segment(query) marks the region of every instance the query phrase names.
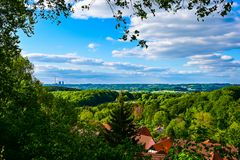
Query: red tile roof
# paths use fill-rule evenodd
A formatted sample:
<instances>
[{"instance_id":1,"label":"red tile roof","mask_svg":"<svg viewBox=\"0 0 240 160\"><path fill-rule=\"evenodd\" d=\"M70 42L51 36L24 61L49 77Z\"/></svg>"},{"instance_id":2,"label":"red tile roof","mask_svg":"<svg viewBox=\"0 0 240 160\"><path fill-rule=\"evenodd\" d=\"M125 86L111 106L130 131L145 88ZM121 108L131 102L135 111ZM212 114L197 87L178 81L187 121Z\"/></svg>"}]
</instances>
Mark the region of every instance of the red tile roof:
<instances>
[{"instance_id":1,"label":"red tile roof","mask_svg":"<svg viewBox=\"0 0 240 160\"><path fill-rule=\"evenodd\" d=\"M197 143L193 141L179 140L177 144L174 144L174 146L182 146L180 147L188 146L184 148L186 149L189 150L194 151L199 154L203 155L207 160L228 160L228 158L226 156L222 158L221 157L222 152L227 153L225 154L232 153L236 153L239 151L233 146L227 145L227 147L223 146L219 143L216 143L210 140L207 140L203 142L199 143ZM238 159L232 156L231 155L231 160L236 160ZM220 149L217 149L218 148Z\"/></svg>"},{"instance_id":2,"label":"red tile roof","mask_svg":"<svg viewBox=\"0 0 240 160\"><path fill-rule=\"evenodd\" d=\"M137 135L143 135L152 137L151 133L150 132L147 127L142 127L140 128L139 128L137 133L139 134Z\"/></svg>"},{"instance_id":3,"label":"red tile roof","mask_svg":"<svg viewBox=\"0 0 240 160\"><path fill-rule=\"evenodd\" d=\"M166 154L168 153L173 144L173 142L171 138L170 137L166 137L161 139L154 145L153 144L154 149L159 152Z\"/></svg>"},{"instance_id":4,"label":"red tile roof","mask_svg":"<svg viewBox=\"0 0 240 160\"><path fill-rule=\"evenodd\" d=\"M105 129L109 131L112 129L110 125L108 123L104 123L102 124Z\"/></svg>"},{"instance_id":5,"label":"red tile roof","mask_svg":"<svg viewBox=\"0 0 240 160\"><path fill-rule=\"evenodd\" d=\"M151 148L155 143L152 137L143 135L140 135L135 138L137 139L139 144L141 144L145 145L145 149L147 150Z\"/></svg>"},{"instance_id":6,"label":"red tile roof","mask_svg":"<svg viewBox=\"0 0 240 160\"><path fill-rule=\"evenodd\" d=\"M139 144L141 144L145 145L145 149L147 150L151 148L155 143L153 139L149 130L145 127L141 127L140 129L139 127L136 138L137 139Z\"/></svg>"}]
</instances>

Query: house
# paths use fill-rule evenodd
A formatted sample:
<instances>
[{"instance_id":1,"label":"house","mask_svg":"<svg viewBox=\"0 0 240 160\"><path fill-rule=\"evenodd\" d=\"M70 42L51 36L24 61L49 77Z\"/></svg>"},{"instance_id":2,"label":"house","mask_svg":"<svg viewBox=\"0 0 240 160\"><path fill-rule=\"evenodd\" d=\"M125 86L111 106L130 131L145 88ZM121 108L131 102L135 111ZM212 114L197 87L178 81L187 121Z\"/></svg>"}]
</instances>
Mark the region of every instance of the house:
<instances>
[{"instance_id":1,"label":"house","mask_svg":"<svg viewBox=\"0 0 240 160\"><path fill-rule=\"evenodd\" d=\"M135 137L139 140L138 141L139 144L143 144L145 148L145 149L149 152L141 154L144 156L151 156L151 159L154 160L163 160L165 158L166 154L164 153L159 153L159 151L155 149L154 149L156 144L150 132L147 127L142 127L138 129L137 137Z\"/></svg>"},{"instance_id":2,"label":"house","mask_svg":"<svg viewBox=\"0 0 240 160\"><path fill-rule=\"evenodd\" d=\"M169 154L168 153L173 144L173 140L169 137L165 137L165 138L160 139L157 143L153 145L154 149L159 153L165 154Z\"/></svg>"},{"instance_id":3,"label":"house","mask_svg":"<svg viewBox=\"0 0 240 160\"><path fill-rule=\"evenodd\" d=\"M149 130L145 127L141 127L140 129L139 127L136 138L137 139L139 144L145 145L145 149L148 150L152 147L155 143L153 139Z\"/></svg>"},{"instance_id":4,"label":"house","mask_svg":"<svg viewBox=\"0 0 240 160\"><path fill-rule=\"evenodd\" d=\"M228 153L238 153L238 149L233 146L229 145L225 146L221 146L221 144L210 140L206 140L206 141L199 143L194 142L196 141L178 140L173 145L173 139L169 137L161 138L156 144L150 132L147 127L142 127L138 129L137 133L136 140L138 140L138 143L143 145L147 152L148 153L144 152L143 151L142 156L151 156L151 160L162 160L165 158L169 151L172 146L176 146L184 148L186 150L193 151L199 154L203 155L203 157L207 160L228 160L228 159L222 152L222 151ZM103 127L108 130L111 130L111 126L108 124L103 124ZM238 159L234 157L230 158L233 160L237 160ZM216 148L220 148L217 151Z\"/></svg>"},{"instance_id":5,"label":"house","mask_svg":"<svg viewBox=\"0 0 240 160\"><path fill-rule=\"evenodd\" d=\"M103 123L102 125L104 129L108 130L109 131L113 128L107 123Z\"/></svg>"},{"instance_id":6,"label":"house","mask_svg":"<svg viewBox=\"0 0 240 160\"><path fill-rule=\"evenodd\" d=\"M180 140L177 145L177 146L184 147L185 150L187 150L195 152L201 155L207 160L227 160L231 157L227 157L226 154L232 153L230 154L238 153L238 149L231 145L223 146L219 143L215 142L211 140L207 140L203 142L199 143L197 143L193 141ZM231 160L237 160L237 158L233 156L232 155Z\"/></svg>"}]
</instances>

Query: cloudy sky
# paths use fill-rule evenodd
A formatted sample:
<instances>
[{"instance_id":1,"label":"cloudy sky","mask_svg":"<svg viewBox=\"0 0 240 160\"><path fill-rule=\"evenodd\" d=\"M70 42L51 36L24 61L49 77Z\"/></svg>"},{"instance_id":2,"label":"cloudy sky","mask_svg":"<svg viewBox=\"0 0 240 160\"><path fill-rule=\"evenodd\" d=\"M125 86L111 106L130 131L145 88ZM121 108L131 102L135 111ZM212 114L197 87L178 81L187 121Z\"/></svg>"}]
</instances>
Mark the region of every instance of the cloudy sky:
<instances>
[{"instance_id":1,"label":"cloudy sky","mask_svg":"<svg viewBox=\"0 0 240 160\"><path fill-rule=\"evenodd\" d=\"M204 22L197 20L193 12L185 10L180 11L176 14L158 11L155 17L150 15L148 19L143 21L135 17L127 18L130 30L139 30L141 38L147 40L149 48L145 49L137 47L136 43L119 41L123 31L115 29L116 21L112 18L112 14L105 1L97 0L89 11L82 11L80 6L90 0L86 0L77 3L74 7L76 12L67 19L61 18L62 24L58 26L50 21L40 20L35 29L35 33L32 37L28 37L20 32L22 55L28 57L35 67L35 76L44 83L54 83L55 76L60 81L65 81L65 83L216 83L240 83L240 27L239 4L234 4L234 10L227 17L223 18L216 15L205 18Z\"/></svg>"}]
</instances>

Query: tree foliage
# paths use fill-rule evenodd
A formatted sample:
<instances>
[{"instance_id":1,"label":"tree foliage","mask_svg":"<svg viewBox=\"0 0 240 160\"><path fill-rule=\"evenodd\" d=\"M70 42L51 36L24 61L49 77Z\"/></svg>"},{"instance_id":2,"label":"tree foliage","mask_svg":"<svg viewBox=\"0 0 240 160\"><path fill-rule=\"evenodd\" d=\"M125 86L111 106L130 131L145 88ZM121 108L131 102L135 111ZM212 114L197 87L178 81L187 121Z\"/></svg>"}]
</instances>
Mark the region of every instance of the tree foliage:
<instances>
[{"instance_id":1,"label":"tree foliage","mask_svg":"<svg viewBox=\"0 0 240 160\"><path fill-rule=\"evenodd\" d=\"M120 93L118 100L119 105L115 108L114 108L110 114L110 116L109 125L111 126L111 130L106 130L106 135L105 135L108 141L113 145L121 144L121 143L127 139L132 141L134 142L135 141L136 133L136 129L135 125L133 121L132 112L132 108L128 106L125 105L124 102L122 94Z\"/></svg>"},{"instance_id":2,"label":"tree foliage","mask_svg":"<svg viewBox=\"0 0 240 160\"><path fill-rule=\"evenodd\" d=\"M140 118L134 119L134 123L138 126L142 125L147 126L155 137L155 138L159 137L170 136L173 138L179 138L190 139L199 142L208 139L212 139L224 144L231 144L239 148L239 140L238 127L240 120L239 115L240 107L240 100L239 87L229 87L209 92L185 93L141 93L141 96L137 96L138 100L136 99L125 102L125 105L133 107L133 109L137 109L141 108L141 111L138 113ZM114 109L118 107L117 102L111 102L92 107L87 107L88 110L92 112L95 121L108 122ZM163 127L163 132L160 134L153 130L158 127Z\"/></svg>"},{"instance_id":3,"label":"tree foliage","mask_svg":"<svg viewBox=\"0 0 240 160\"><path fill-rule=\"evenodd\" d=\"M75 103L80 106L93 106L104 103L108 102L112 102L116 100L118 93L114 91L100 90L92 90L86 91L87 90L83 91L57 91L52 93L57 97L60 97L64 99L67 99L72 102Z\"/></svg>"}]
</instances>

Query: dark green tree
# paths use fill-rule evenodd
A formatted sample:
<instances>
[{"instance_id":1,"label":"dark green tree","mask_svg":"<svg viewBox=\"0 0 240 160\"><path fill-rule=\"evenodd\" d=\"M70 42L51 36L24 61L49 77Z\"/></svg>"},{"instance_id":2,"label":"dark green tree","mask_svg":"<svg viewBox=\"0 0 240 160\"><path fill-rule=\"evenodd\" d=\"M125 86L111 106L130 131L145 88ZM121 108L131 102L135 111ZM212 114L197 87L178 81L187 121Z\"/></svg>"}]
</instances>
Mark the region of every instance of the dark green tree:
<instances>
[{"instance_id":1,"label":"dark green tree","mask_svg":"<svg viewBox=\"0 0 240 160\"><path fill-rule=\"evenodd\" d=\"M56 111L53 110L54 105L53 98L46 93L42 87L39 81L34 78L33 74L33 65L26 59L21 56L21 50L19 47L19 38L16 31L22 30L28 35L33 34L33 27L37 20L37 14L44 18L48 15L50 19L56 19L53 17L58 17L60 11L62 14L66 8L64 6L60 6L62 1L51 2L50 4L57 3L55 10L44 11L44 7L41 8L41 4L46 3L42 1L37 4L33 1L17 0L18 1L1 0L0 3L0 147L4 146L4 158L11 160L20 159L59 159L59 157L63 157L65 159L73 159L68 155L72 154L65 148L71 148L67 145L59 145L62 144L67 144L65 140L71 141L70 132L70 128L72 124L63 117L62 114L66 115L66 109L53 115ZM34 5L31 8L30 4ZM58 103L58 110L60 103ZM45 113L45 106L47 111Z\"/></svg>"},{"instance_id":2,"label":"dark green tree","mask_svg":"<svg viewBox=\"0 0 240 160\"><path fill-rule=\"evenodd\" d=\"M132 108L124 103L123 97L122 93L120 93L118 99L117 98L119 105L115 108L114 108L110 114L110 116L109 125L111 126L111 130L106 130L105 136L110 143L114 145L120 144L127 139L134 141L137 141L135 140L136 134L136 127L133 121L132 110Z\"/></svg>"}]
</instances>

